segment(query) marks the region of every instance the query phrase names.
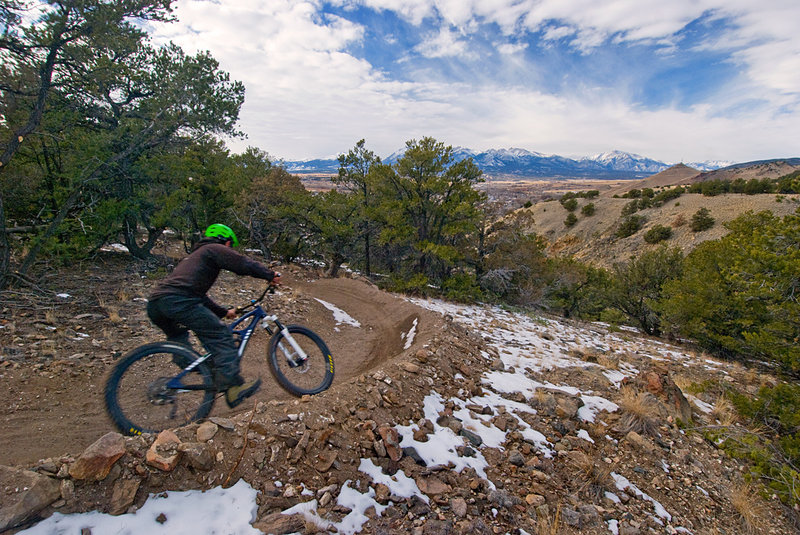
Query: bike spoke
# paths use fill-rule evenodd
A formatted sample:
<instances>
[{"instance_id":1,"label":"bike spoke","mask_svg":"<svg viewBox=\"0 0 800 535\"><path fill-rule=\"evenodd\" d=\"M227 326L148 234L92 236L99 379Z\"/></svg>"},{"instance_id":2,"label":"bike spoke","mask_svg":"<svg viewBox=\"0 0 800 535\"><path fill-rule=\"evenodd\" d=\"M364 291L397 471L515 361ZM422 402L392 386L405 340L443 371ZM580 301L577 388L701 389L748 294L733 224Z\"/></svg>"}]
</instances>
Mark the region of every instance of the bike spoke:
<instances>
[{"instance_id":1,"label":"bike spoke","mask_svg":"<svg viewBox=\"0 0 800 535\"><path fill-rule=\"evenodd\" d=\"M167 383L182 370L173 362L172 354L155 352L131 363L119 380L116 390L116 399L120 412L140 431L156 432L181 426L193 421L206 400L207 390L205 390L203 374L198 371L190 372L181 379L182 385L188 387L178 389L168 388Z\"/></svg>"}]
</instances>

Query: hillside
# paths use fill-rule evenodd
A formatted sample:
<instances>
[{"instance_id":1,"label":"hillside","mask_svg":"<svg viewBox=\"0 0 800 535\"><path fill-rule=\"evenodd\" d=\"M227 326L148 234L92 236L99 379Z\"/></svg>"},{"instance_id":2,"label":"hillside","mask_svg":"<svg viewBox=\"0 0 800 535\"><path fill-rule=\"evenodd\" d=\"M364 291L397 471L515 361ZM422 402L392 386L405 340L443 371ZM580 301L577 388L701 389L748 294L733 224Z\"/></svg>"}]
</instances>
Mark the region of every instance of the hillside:
<instances>
[{"instance_id":1,"label":"hillside","mask_svg":"<svg viewBox=\"0 0 800 535\"><path fill-rule=\"evenodd\" d=\"M387 294L358 278L325 279L307 268L282 266L287 286L270 305L284 320L309 325L329 343L338 367L332 389L312 398L296 400L275 389L262 361L265 340L255 338L245 375L266 374L267 384L254 401L232 411L217 404L209 421L175 430L175 436L122 438L114 433L102 410L99 393L108 369L121 352L158 336L145 318L141 299L153 284L146 270L111 252L81 269L64 270L35 292L3 292L0 337L0 456L1 520L93 510L117 514L139 510L150 493L231 485L242 478L258 492L256 528L265 533L465 534L516 533L740 533L747 528L743 518L752 516L754 533L791 533L793 513L741 486L744 465L722 453L701 435L703 428L727 417L715 390L692 387L729 382L750 393L772 377L631 332L614 332L604 326L510 313L497 308L466 307ZM239 302L258 290L258 282L231 276L221 278L215 296L223 302ZM361 512L344 496L355 493L375 506ZM322 301L343 311L358 323L342 323ZM312 506L303 514L278 514L302 502ZM154 529L170 519L153 519Z\"/></svg>"},{"instance_id":2,"label":"hillside","mask_svg":"<svg viewBox=\"0 0 800 535\"><path fill-rule=\"evenodd\" d=\"M574 212L578 219L571 228L563 224L569 212L555 200L540 202L523 209L531 212L534 219L533 231L549 240L549 253L567 255L606 267L624 261L641 251L658 245L648 245L644 240L645 232L657 225L671 227L673 234L671 238L661 243L687 252L703 241L721 238L726 232L723 225L747 211L759 212L767 209L777 216L792 214L800 207L800 196L767 194L754 195L728 194L713 196L686 193L657 207L636 211L647 220L643 227L627 239L614 236L624 218L621 214L623 207L632 200L620 196L633 189L651 188L657 191L661 188L691 183L709 177L733 177L748 180L752 178L776 178L795 170L796 166L771 163L745 167L737 171L701 173L687 166L679 165L642 180L628 182L606 191L602 191L598 197L591 199L578 199L578 207ZM689 226L692 216L701 208L707 208L716 222L712 229L694 233ZM589 203L594 203L595 213L590 216L581 215L581 208Z\"/></svg>"}]
</instances>

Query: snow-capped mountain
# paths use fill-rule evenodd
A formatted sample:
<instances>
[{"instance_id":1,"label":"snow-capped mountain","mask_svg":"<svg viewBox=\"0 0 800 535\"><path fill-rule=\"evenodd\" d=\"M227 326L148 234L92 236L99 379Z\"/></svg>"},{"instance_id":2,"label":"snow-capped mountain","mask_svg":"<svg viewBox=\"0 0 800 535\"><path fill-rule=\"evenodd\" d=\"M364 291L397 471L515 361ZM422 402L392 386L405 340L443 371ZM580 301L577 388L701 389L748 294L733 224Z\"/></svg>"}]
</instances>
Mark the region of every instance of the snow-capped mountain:
<instances>
[{"instance_id":1,"label":"snow-capped mountain","mask_svg":"<svg viewBox=\"0 0 800 535\"><path fill-rule=\"evenodd\" d=\"M737 163L732 161L718 160L705 160L707 161L686 163L685 165L701 171L709 171L731 166Z\"/></svg>"},{"instance_id":2,"label":"snow-capped mountain","mask_svg":"<svg viewBox=\"0 0 800 535\"><path fill-rule=\"evenodd\" d=\"M521 177L578 178L643 178L667 169L672 165L635 154L615 150L577 159L525 150L520 148L492 149L480 152L461 147L454 147L453 154L456 162L470 157L486 175L509 175ZM314 172L321 173L336 173L338 169L338 162L335 158L289 162L283 162L288 171L302 173ZM687 165L702 171L717 169L729 165L729 162L709 162L693 163ZM394 164L405 154L405 149L400 149L382 160L386 164Z\"/></svg>"},{"instance_id":3,"label":"snow-capped mountain","mask_svg":"<svg viewBox=\"0 0 800 535\"><path fill-rule=\"evenodd\" d=\"M580 162L592 162L605 168L612 170L619 170L641 172L652 174L659 172L669 167L666 163L660 162L635 154L614 150L615 151L605 152L589 157L582 158Z\"/></svg>"}]
</instances>

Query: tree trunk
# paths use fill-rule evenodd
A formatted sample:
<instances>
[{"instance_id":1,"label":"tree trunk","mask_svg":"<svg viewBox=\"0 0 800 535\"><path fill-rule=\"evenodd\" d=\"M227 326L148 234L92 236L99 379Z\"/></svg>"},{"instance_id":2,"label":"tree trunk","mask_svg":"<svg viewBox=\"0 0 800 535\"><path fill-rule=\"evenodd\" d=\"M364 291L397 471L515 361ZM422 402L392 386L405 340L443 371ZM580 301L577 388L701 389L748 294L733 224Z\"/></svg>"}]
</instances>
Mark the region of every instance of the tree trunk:
<instances>
[{"instance_id":1,"label":"tree trunk","mask_svg":"<svg viewBox=\"0 0 800 535\"><path fill-rule=\"evenodd\" d=\"M123 233L125 245L130 253L133 257L142 260L149 260L152 256L151 251L156 242L163 232L163 228L148 228L148 236L147 240L143 246L139 246L137 239L137 228L136 221L131 221L126 218L123 229Z\"/></svg>"},{"instance_id":2,"label":"tree trunk","mask_svg":"<svg viewBox=\"0 0 800 535\"><path fill-rule=\"evenodd\" d=\"M2 196L0 194L0 289L5 288L8 281L8 275L10 263L10 245L8 239L8 235L6 231L6 221Z\"/></svg>"}]
</instances>

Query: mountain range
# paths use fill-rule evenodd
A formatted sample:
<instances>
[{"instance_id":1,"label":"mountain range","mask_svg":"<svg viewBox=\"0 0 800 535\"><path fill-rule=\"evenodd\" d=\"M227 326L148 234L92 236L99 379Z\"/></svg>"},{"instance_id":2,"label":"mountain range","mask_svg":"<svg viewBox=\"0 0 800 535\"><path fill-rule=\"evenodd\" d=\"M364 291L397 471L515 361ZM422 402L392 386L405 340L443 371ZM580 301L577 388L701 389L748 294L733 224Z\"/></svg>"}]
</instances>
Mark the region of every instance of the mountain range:
<instances>
[{"instance_id":1,"label":"mountain range","mask_svg":"<svg viewBox=\"0 0 800 535\"><path fill-rule=\"evenodd\" d=\"M456 161L471 158L487 176L504 176L554 178L589 178L628 179L643 178L665 170L673 165L634 154L616 150L578 159L569 158L557 155L548 155L519 148L495 149L479 152L457 146L453 150ZM317 173L334 174L338 172L339 164L337 158L282 162L287 171L294 173ZM731 165L735 162L720 161L686 162L689 167L703 171L710 171ZM393 164L406 152L401 149L384 159L384 163Z\"/></svg>"}]
</instances>

